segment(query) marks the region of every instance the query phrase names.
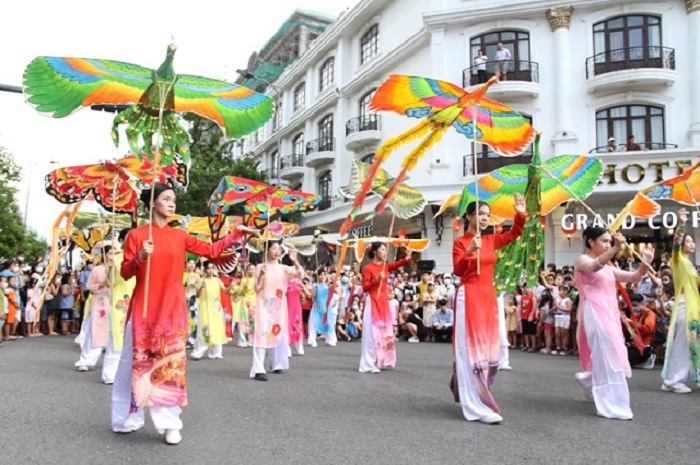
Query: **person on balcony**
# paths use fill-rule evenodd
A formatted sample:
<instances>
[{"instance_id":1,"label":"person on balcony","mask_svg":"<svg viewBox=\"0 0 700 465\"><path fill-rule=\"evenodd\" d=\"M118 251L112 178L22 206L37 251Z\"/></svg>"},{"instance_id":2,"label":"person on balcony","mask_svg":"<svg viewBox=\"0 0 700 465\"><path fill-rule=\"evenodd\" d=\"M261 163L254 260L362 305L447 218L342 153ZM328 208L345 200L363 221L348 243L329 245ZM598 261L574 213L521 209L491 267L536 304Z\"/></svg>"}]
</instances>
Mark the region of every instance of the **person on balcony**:
<instances>
[{"instance_id":1,"label":"person on balcony","mask_svg":"<svg viewBox=\"0 0 700 465\"><path fill-rule=\"evenodd\" d=\"M644 150L641 146L640 144L636 143L634 135L630 135L628 139L628 142L623 151L629 152L636 151L642 151Z\"/></svg>"},{"instance_id":2,"label":"person on balcony","mask_svg":"<svg viewBox=\"0 0 700 465\"><path fill-rule=\"evenodd\" d=\"M507 80L508 62L511 58L511 53L508 49L504 47L502 42L499 42L497 46L496 56L495 73L501 73L500 79L504 81Z\"/></svg>"},{"instance_id":3,"label":"person on balcony","mask_svg":"<svg viewBox=\"0 0 700 465\"><path fill-rule=\"evenodd\" d=\"M474 58L474 62L476 67L477 73L477 83L481 84L486 83L488 79L487 76L486 64L488 60L488 58L484 53L482 49L477 50L477 57Z\"/></svg>"},{"instance_id":4,"label":"person on balcony","mask_svg":"<svg viewBox=\"0 0 700 465\"><path fill-rule=\"evenodd\" d=\"M608 140L608 145L606 146L607 152L616 152L619 150L618 149L615 138L614 137L610 137Z\"/></svg>"}]
</instances>

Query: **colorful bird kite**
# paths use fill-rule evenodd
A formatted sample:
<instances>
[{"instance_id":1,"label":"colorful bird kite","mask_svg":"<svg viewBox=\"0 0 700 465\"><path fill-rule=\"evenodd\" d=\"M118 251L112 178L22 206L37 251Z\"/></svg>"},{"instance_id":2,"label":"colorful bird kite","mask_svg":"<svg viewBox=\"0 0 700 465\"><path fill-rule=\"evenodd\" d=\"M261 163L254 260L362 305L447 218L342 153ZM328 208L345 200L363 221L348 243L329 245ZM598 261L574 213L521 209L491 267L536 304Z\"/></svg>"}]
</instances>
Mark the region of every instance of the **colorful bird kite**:
<instances>
[{"instance_id":1,"label":"colorful bird kite","mask_svg":"<svg viewBox=\"0 0 700 465\"><path fill-rule=\"evenodd\" d=\"M174 153L179 153L188 164L190 155L188 133L180 124L176 114L191 112L215 122L221 127L226 138L239 138L258 129L272 116L274 104L270 98L239 85L202 77L174 73L173 62L176 47L171 44L167 50L166 59L156 71L129 63L99 59L52 57L36 57L24 71L23 90L28 102L41 112L57 118L64 117L83 107L102 104L119 105L133 105L115 117L112 130L112 138L116 146L119 141L118 128L119 124L127 124L126 135L132 152L139 156L143 153L153 160L152 136L157 132L161 133L160 164L167 166L172 162ZM139 144L139 135L144 145Z\"/></svg>"},{"instance_id":2,"label":"colorful bird kite","mask_svg":"<svg viewBox=\"0 0 700 465\"><path fill-rule=\"evenodd\" d=\"M403 219L408 219L422 212L426 205L426 200L420 191L403 183L399 185L394 196L389 199L388 205L397 217ZM339 191L344 197L351 198L355 198L360 192L363 184L367 178L371 165L363 162L353 161L352 163L350 181L349 185L340 187ZM376 175L372 180L371 191L378 196L383 197L391 188L395 182L395 178L391 177L388 172L379 168ZM365 217L365 221L371 218Z\"/></svg>"},{"instance_id":3,"label":"colorful bird kite","mask_svg":"<svg viewBox=\"0 0 700 465\"><path fill-rule=\"evenodd\" d=\"M320 195L282 189L276 186L270 186L261 182L233 176L224 176L208 201L209 219L209 224L212 234L212 240L217 241L220 236L220 229L226 217L232 214L234 205L243 204L244 208L244 225L260 228L268 224L270 220L279 214L287 215L297 212L312 209L323 199Z\"/></svg>"},{"instance_id":4,"label":"colorful bird kite","mask_svg":"<svg viewBox=\"0 0 700 465\"><path fill-rule=\"evenodd\" d=\"M122 213L129 213L136 219L139 190L138 184L152 184L153 163L146 160L141 161L132 154L115 162L107 161L103 163L60 168L50 172L45 178L45 184L46 192L60 202L66 204L73 204L92 196L97 203L107 210ZM185 188L188 182L188 167L178 159L178 163L165 167L156 168L159 174L158 180L165 183L167 179L173 180Z\"/></svg>"},{"instance_id":5,"label":"colorful bird kite","mask_svg":"<svg viewBox=\"0 0 700 465\"><path fill-rule=\"evenodd\" d=\"M574 155L564 155L552 158L542 163L538 154L533 156L531 165L521 164L507 165L491 172L478 180L479 190L479 200L488 203L491 209L491 214L508 219L515 218L514 197L515 192L526 195L530 181L530 172L532 167L536 168L533 177L538 180L540 195L539 215L545 216L562 203L572 199L584 199L593 192L603 172L603 164L598 158ZM464 187L459 204L458 215L463 216L469 203L475 200L475 184L471 183ZM446 208L455 200L452 196L442 208Z\"/></svg>"},{"instance_id":6,"label":"colorful bird kite","mask_svg":"<svg viewBox=\"0 0 700 465\"><path fill-rule=\"evenodd\" d=\"M392 75L378 88L371 102L371 108L375 110L389 110L410 117L424 119L421 123L400 135L386 141L375 154L375 158L349 215L341 227L340 232L343 236L356 224L355 219L359 213L379 168L393 151L412 141L425 136L411 152L402 160L402 169L391 188L385 193L372 216L380 214L406 177L408 171L414 168L422 156L438 141L449 127L453 127L461 134L480 143L489 145L496 153L506 156L514 156L523 152L535 136L535 131L525 118L509 107L484 96L490 86L498 82L498 77L493 77L485 84L469 92L456 85L447 82L416 76Z\"/></svg>"},{"instance_id":7,"label":"colorful bird kite","mask_svg":"<svg viewBox=\"0 0 700 465\"><path fill-rule=\"evenodd\" d=\"M659 214L662 207L656 201L661 200L672 200L685 205L698 207L698 202L700 198L700 160L689 167L684 169L682 173L678 175L659 182L638 192L635 196L625 207L611 226L614 231L618 230L630 215L641 218L650 218Z\"/></svg>"}]
</instances>

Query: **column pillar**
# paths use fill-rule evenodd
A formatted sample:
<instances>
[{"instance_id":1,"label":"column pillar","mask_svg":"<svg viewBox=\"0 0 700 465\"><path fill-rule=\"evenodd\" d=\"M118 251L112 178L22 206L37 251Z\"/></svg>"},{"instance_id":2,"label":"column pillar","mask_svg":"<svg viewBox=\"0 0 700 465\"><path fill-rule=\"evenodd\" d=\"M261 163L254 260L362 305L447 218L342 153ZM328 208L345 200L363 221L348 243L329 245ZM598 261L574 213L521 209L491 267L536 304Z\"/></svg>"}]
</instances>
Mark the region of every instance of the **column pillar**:
<instances>
[{"instance_id":1,"label":"column pillar","mask_svg":"<svg viewBox=\"0 0 700 465\"><path fill-rule=\"evenodd\" d=\"M552 62L554 68L555 84L555 102L556 132L552 140L556 156L574 149L578 137L574 131L571 114L573 106L571 104L571 89L572 75L570 37L570 23L574 7L568 6L566 7L553 8L546 11L546 17L553 33L554 55Z\"/></svg>"},{"instance_id":2,"label":"column pillar","mask_svg":"<svg viewBox=\"0 0 700 465\"><path fill-rule=\"evenodd\" d=\"M689 32L688 45L688 60L690 91L690 117L689 140L691 147L700 148L700 88L697 84L700 80L700 0L686 0L686 9L688 16L688 28Z\"/></svg>"}]
</instances>

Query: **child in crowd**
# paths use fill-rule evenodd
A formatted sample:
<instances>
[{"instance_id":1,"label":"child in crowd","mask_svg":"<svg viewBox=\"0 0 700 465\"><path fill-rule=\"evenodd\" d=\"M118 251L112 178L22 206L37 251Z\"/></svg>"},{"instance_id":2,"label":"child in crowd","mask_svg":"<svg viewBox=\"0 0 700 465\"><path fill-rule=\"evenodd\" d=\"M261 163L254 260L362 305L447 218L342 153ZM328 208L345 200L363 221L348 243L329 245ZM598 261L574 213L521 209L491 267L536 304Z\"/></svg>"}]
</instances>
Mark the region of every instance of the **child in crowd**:
<instances>
[{"instance_id":1,"label":"child in crowd","mask_svg":"<svg viewBox=\"0 0 700 465\"><path fill-rule=\"evenodd\" d=\"M548 288L542 291L539 306L540 320L543 326L544 342L545 347L539 351L544 354L551 354L552 341L553 337L555 320L552 295Z\"/></svg>"},{"instance_id":2,"label":"child in crowd","mask_svg":"<svg viewBox=\"0 0 700 465\"><path fill-rule=\"evenodd\" d=\"M521 299L521 316L523 340L523 351L534 352L536 348L536 340L537 324L535 319L536 315L536 311L535 306L536 302L535 297L531 289L527 288L524 288L523 295Z\"/></svg>"},{"instance_id":3,"label":"child in crowd","mask_svg":"<svg viewBox=\"0 0 700 465\"><path fill-rule=\"evenodd\" d=\"M556 352L560 355L566 355L567 349L569 345L569 331L571 318L572 302L569 297L570 288L564 284L559 287L558 299L557 297L554 302L555 314L555 334Z\"/></svg>"},{"instance_id":4,"label":"child in crowd","mask_svg":"<svg viewBox=\"0 0 700 465\"><path fill-rule=\"evenodd\" d=\"M516 319L517 303L515 296L512 295L508 297L507 305L505 307L506 327L509 346L511 348L517 348L517 321Z\"/></svg>"},{"instance_id":5,"label":"child in crowd","mask_svg":"<svg viewBox=\"0 0 700 465\"><path fill-rule=\"evenodd\" d=\"M389 294L389 309L393 317L393 322L394 336L396 341L398 341L398 321L399 305L399 301L397 300L395 292L392 290Z\"/></svg>"}]
</instances>

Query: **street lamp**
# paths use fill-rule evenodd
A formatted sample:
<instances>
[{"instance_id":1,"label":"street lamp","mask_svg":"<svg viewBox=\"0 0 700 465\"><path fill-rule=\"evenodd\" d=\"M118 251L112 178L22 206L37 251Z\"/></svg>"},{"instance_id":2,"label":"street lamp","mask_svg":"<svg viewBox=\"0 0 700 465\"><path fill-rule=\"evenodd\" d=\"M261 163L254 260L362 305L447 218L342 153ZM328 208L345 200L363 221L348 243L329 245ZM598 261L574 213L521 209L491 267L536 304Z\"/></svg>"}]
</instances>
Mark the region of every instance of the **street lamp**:
<instances>
[{"instance_id":1,"label":"street lamp","mask_svg":"<svg viewBox=\"0 0 700 465\"><path fill-rule=\"evenodd\" d=\"M34 166L38 165L38 163L33 163L29 165L29 169L27 191L25 203L24 220L24 225L27 229L27 221L28 207L30 195L32 179L32 172ZM57 164L60 162L51 160L47 164Z\"/></svg>"},{"instance_id":2,"label":"street lamp","mask_svg":"<svg viewBox=\"0 0 700 465\"><path fill-rule=\"evenodd\" d=\"M319 266L318 259L318 245L320 241L321 230L317 228L313 231L314 242L316 247L315 248L316 269L316 273L318 273Z\"/></svg>"},{"instance_id":3,"label":"street lamp","mask_svg":"<svg viewBox=\"0 0 700 465\"><path fill-rule=\"evenodd\" d=\"M277 177L277 184L280 183L279 175L281 170L281 160L282 156L281 149L281 114L277 113L278 114L273 114L273 118L279 118L276 122L277 126L276 133L276 144L277 156L275 161ZM236 69L236 73L246 79L254 79L264 83L275 91L275 99L281 102L282 96L282 90L280 87L265 79L257 76L247 70Z\"/></svg>"}]
</instances>

